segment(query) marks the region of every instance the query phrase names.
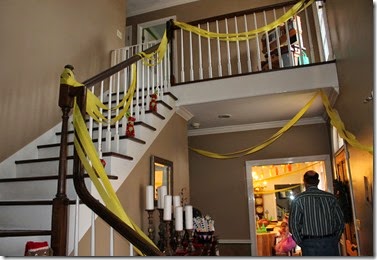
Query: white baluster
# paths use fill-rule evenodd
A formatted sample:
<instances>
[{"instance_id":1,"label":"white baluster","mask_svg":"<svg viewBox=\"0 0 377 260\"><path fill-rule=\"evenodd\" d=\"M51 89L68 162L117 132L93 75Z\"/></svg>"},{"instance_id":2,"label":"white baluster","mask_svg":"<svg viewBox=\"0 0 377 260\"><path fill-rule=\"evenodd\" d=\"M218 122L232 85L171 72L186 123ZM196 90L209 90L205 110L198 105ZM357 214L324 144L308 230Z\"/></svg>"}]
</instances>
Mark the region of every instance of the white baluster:
<instances>
[{"instance_id":1,"label":"white baluster","mask_svg":"<svg viewBox=\"0 0 377 260\"><path fill-rule=\"evenodd\" d=\"M279 67L284 67L282 60L280 44L280 26L278 26L275 28L277 48L278 53ZM274 16L274 20L277 20L276 14L276 10L274 7L273 12Z\"/></svg>"},{"instance_id":2,"label":"white baluster","mask_svg":"<svg viewBox=\"0 0 377 260\"><path fill-rule=\"evenodd\" d=\"M312 64L314 61L315 63L314 49L313 45L311 29L308 17L307 9L305 9L304 12L305 12L306 24L308 36L309 45L310 51L310 56Z\"/></svg>"},{"instance_id":3,"label":"white baluster","mask_svg":"<svg viewBox=\"0 0 377 260\"><path fill-rule=\"evenodd\" d=\"M114 231L112 227L110 225L110 237L109 241L110 239L109 244L110 242L109 246L110 252L109 251L109 256L114 256Z\"/></svg>"},{"instance_id":4,"label":"white baluster","mask_svg":"<svg viewBox=\"0 0 377 260\"><path fill-rule=\"evenodd\" d=\"M268 55L268 63L269 69L272 69L271 57L270 50L270 45L268 31L265 32L266 38L267 53ZM263 11L265 26L267 25L267 20L266 13L267 12Z\"/></svg>"},{"instance_id":5,"label":"white baluster","mask_svg":"<svg viewBox=\"0 0 377 260\"><path fill-rule=\"evenodd\" d=\"M261 63L261 52L260 47L259 34L257 34L256 37L257 54L257 56L258 64L257 62L258 70L260 71L262 70ZM256 17L256 13L254 11L253 15L254 17L255 29L258 29L257 21Z\"/></svg>"},{"instance_id":6,"label":"white baluster","mask_svg":"<svg viewBox=\"0 0 377 260\"><path fill-rule=\"evenodd\" d=\"M119 154L119 122L118 120L115 124L115 134L114 138L115 144L115 149ZM119 98L120 90L120 72L118 72L117 75L117 82L116 87L117 85L116 94L116 107L119 103L120 96ZM119 113L119 109L120 108L116 109L116 117ZM111 113L109 110L109 114L111 118Z\"/></svg>"},{"instance_id":7,"label":"white baluster","mask_svg":"<svg viewBox=\"0 0 377 260\"><path fill-rule=\"evenodd\" d=\"M184 47L183 43L184 43L183 33L184 33L183 29L180 30L181 34L181 82L185 82L185 78L184 63Z\"/></svg>"},{"instance_id":8,"label":"white baluster","mask_svg":"<svg viewBox=\"0 0 377 260\"><path fill-rule=\"evenodd\" d=\"M250 44L249 40L250 42L249 38L248 40L246 40L247 56L247 60L248 72L252 72L251 58L250 55ZM248 32L248 28L247 19L246 15L244 15L245 32Z\"/></svg>"},{"instance_id":9,"label":"white baluster","mask_svg":"<svg viewBox=\"0 0 377 260\"><path fill-rule=\"evenodd\" d=\"M192 33L190 30L189 35L189 45L190 53L189 51L190 59L190 80L192 81L194 80L194 76L193 61L193 55L192 38Z\"/></svg>"},{"instance_id":10,"label":"white baluster","mask_svg":"<svg viewBox=\"0 0 377 260\"><path fill-rule=\"evenodd\" d=\"M240 54L240 46L238 38L236 42L237 52L237 60L238 74L241 74L242 72L242 68ZM235 24L235 31L237 35L238 33L238 23L236 15L234 18Z\"/></svg>"},{"instance_id":11,"label":"white baluster","mask_svg":"<svg viewBox=\"0 0 377 260\"><path fill-rule=\"evenodd\" d=\"M213 77L212 66L212 61L211 46L210 37L207 38L208 50L208 68L209 78L212 78ZM207 31L210 31L209 24L209 22L207 22Z\"/></svg>"},{"instance_id":12,"label":"white baluster","mask_svg":"<svg viewBox=\"0 0 377 260\"><path fill-rule=\"evenodd\" d=\"M75 205L75 213L74 230L74 256L78 256L79 238L79 198L77 195Z\"/></svg>"},{"instance_id":13,"label":"white baluster","mask_svg":"<svg viewBox=\"0 0 377 260\"><path fill-rule=\"evenodd\" d=\"M222 77L222 66L221 53L221 49L219 37L217 37L217 45L218 61L218 76L221 77ZM216 20L216 32L219 33L219 29L218 20Z\"/></svg>"},{"instance_id":14,"label":"white baluster","mask_svg":"<svg viewBox=\"0 0 377 260\"><path fill-rule=\"evenodd\" d=\"M94 211L92 211L91 218L91 245L90 243L91 251L91 256L95 256L95 247L96 249L95 242L95 215Z\"/></svg>"},{"instance_id":15,"label":"white baluster","mask_svg":"<svg viewBox=\"0 0 377 260\"><path fill-rule=\"evenodd\" d=\"M203 73L202 56L202 52L201 41L201 37L202 36L198 35L198 43L199 53L198 51L199 57L199 79L203 79ZM200 24L198 24L198 28L200 29Z\"/></svg>"},{"instance_id":16,"label":"white baluster","mask_svg":"<svg viewBox=\"0 0 377 260\"><path fill-rule=\"evenodd\" d=\"M228 62L227 65L228 71L228 75L232 75L231 61L230 44L229 40L226 41L227 51L227 58ZM225 19L225 24L226 34L228 34L228 22L226 17Z\"/></svg>"}]
</instances>

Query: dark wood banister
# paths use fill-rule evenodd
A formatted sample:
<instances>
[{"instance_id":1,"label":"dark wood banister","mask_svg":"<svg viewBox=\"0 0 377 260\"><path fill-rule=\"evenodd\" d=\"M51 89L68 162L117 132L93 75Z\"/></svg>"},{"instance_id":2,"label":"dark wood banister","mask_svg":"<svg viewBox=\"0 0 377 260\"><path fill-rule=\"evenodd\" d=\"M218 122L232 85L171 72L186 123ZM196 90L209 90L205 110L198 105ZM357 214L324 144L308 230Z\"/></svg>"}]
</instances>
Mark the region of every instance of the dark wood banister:
<instances>
[{"instance_id":1,"label":"dark wood banister","mask_svg":"<svg viewBox=\"0 0 377 260\"><path fill-rule=\"evenodd\" d=\"M66 256L67 250L68 207L69 203L66 193L67 159L68 155L67 141L68 139L68 124L69 114L73 106L74 97L77 97L78 104L83 115L86 116L85 107L86 88L92 86L106 79L125 68L130 66L141 59L140 55L135 55L130 58L114 66L83 82L84 87L73 87L63 84L60 85L59 96L59 105L62 110L62 123L60 148L59 171L57 194L53 200L51 228L52 232L51 239L51 246L55 256ZM92 196L86 187L84 179L84 171L75 149L74 152L73 179L76 191L82 202L90 208L100 217L117 231L121 235L140 250L144 254L150 256L163 256L164 254L156 247L151 244ZM158 44L144 50L146 54L152 53L158 49ZM73 66L67 65L67 67L73 71Z\"/></svg>"}]
</instances>

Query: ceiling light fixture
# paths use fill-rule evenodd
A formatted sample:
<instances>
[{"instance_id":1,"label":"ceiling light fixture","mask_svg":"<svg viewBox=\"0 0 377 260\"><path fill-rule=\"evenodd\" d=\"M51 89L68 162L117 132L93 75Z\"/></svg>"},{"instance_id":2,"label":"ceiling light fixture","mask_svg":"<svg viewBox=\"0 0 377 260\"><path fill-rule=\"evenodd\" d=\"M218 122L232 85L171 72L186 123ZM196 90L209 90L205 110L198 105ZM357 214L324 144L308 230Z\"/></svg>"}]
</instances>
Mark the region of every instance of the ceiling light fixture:
<instances>
[{"instance_id":1,"label":"ceiling light fixture","mask_svg":"<svg viewBox=\"0 0 377 260\"><path fill-rule=\"evenodd\" d=\"M229 114L221 114L217 116L219 117L217 118L224 119L229 118L232 116Z\"/></svg>"}]
</instances>

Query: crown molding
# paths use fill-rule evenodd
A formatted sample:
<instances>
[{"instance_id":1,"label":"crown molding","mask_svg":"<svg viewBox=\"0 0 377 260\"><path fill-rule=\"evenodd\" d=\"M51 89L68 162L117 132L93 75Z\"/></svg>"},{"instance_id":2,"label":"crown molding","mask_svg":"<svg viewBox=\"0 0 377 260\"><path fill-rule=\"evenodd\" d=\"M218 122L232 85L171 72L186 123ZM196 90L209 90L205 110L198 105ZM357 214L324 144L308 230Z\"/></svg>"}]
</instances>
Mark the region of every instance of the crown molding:
<instances>
[{"instance_id":1,"label":"crown molding","mask_svg":"<svg viewBox=\"0 0 377 260\"><path fill-rule=\"evenodd\" d=\"M282 127L287 124L290 120L284 120L280 121L276 121L250 124L237 125L221 127L198 129L188 130L188 136L195 136L212 134L216 134L234 132L247 131L274 128ZM321 117L314 117L301 119L294 125L297 126L301 125L320 124L325 123L325 120Z\"/></svg>"}]
</instances>

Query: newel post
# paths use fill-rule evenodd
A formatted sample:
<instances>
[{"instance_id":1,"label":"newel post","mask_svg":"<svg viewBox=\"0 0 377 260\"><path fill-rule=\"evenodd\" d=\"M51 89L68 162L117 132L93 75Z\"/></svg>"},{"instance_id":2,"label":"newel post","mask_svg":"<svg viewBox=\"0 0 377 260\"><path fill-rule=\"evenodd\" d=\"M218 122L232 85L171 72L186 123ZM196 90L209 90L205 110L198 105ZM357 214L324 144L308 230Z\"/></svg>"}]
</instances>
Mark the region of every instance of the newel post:
<instances>
[{"instance_id":1,"label":"newel post","mask_svg":"<svg viewBox=\"0 0 377 260\"><path fill-rule=\"evenodd\" d=\"M68 153L68 124L69 114L73 106L74 96L85 87L74 87L64 84L60 84L59 97L59 105L62 110L62 120L61 135L59 161L58 174L57 192L52 204L51 239L51 247L52 247L54 256L66 256L67 252L68 207L69 203L66 192L67 161ZM67 65L64 67L73 70L73 66Z\"/></svg>"}]
</instances>

